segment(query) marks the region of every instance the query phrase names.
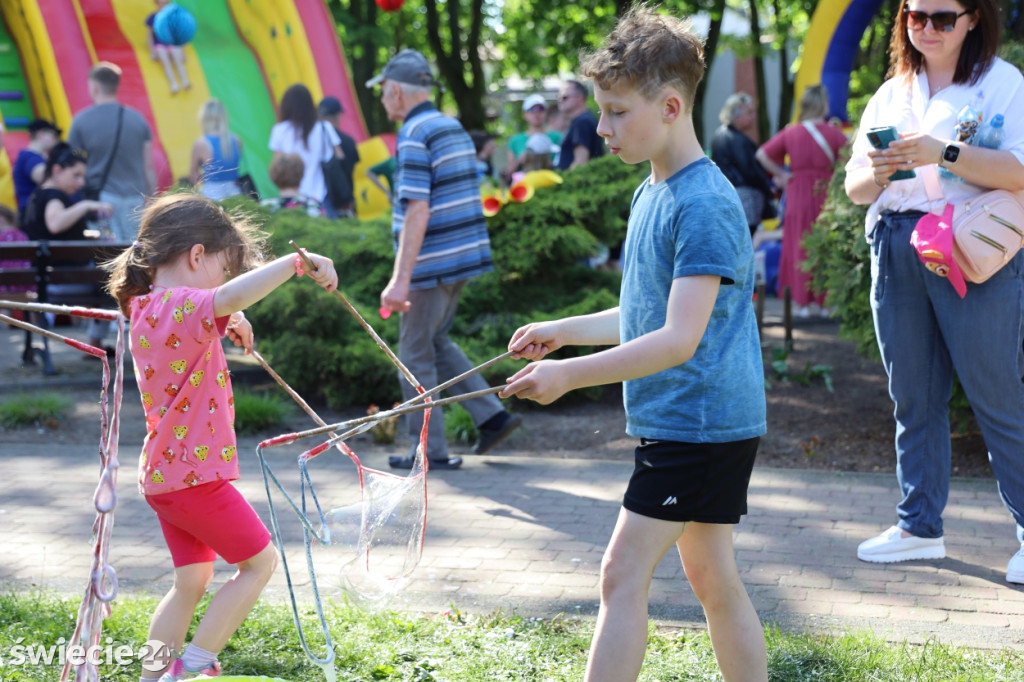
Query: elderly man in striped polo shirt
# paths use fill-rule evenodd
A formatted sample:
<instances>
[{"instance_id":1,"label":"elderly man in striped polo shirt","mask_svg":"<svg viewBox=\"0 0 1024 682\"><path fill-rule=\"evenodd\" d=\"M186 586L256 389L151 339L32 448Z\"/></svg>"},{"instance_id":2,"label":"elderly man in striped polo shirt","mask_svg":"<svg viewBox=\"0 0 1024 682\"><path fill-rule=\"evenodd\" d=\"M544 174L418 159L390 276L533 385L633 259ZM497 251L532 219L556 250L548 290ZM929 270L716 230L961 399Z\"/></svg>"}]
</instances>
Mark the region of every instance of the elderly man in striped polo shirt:
<instances>
[{"instance_id":1,"label":"elderly man in striped polo shirt","mask_svg":"<svg viewBox=\"0 0 1024 682\"><path fill-rule=\"evenodd\" d=\"M399 357L426 390L472 368L464 353L448 336L466 280L493 269L489 240L481 205L474 144L459 122L439 112L431 102L432 87L437 84L422 53L406 49L390 60L380 74L366 83L367 88L381 85L381 100L390 120L404 122L397 139L395 184L393 190L393 229L397 251L392 277L380 297L383 308L400 313ZM497 397L491 395L462 402L481 434L472 451L481 455L502 441L521 423L521 416L506 413ZM434 410L430 419L427 456L431 468L458 469L463 459L448 454L442 410ZM391 468L411 469L422 423L422 412L407 416L414 446L410 454L389 457ZM448 389L453 395L487 388L485 381L476 375ZM400 377L404 398L414 397L416 390Z\"/></svg>"}]
</instances>

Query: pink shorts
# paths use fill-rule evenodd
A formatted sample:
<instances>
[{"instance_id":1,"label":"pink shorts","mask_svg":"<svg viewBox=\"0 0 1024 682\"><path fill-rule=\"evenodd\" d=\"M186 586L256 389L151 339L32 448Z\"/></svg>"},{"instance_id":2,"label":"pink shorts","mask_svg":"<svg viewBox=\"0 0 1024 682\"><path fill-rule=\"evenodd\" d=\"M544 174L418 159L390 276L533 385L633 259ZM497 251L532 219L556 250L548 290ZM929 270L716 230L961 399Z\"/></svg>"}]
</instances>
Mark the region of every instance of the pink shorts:
<instances>
[{"instance_id":1,"label":"pink shorts","mask_svg":"<svg viewBox=\"0 0 1024 682\"><path fill-rule=\"evenodd\" d=\"M165 494L145 496L146 501L156 512L175 567L212 562L220 555L227 563L235 564L253 557L269 544L271 535L253 508L229 481L219 481Z\"/></svg>"}]
</instances>

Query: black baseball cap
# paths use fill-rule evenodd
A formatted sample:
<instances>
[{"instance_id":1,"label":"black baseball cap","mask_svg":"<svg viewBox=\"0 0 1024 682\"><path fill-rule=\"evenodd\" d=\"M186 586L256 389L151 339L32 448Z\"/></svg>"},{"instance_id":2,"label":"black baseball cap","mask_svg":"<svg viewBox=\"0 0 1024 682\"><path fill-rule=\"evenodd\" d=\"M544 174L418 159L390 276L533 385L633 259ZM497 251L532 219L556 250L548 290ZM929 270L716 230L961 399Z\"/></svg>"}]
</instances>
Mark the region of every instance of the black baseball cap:
<instances>
[{"instance_id":1,"label":"black baseball cap","mask_svg":"<svg viewBox=\"0 0 1024 682\"><path fill-rule=\"evenodd\" d=\"M29 123L28 130L31 136L33 136L40 132L48 130L53 131L59 138L62 134L62 130L53 123L44 119L35 119Z\"/></svg>"}]
</instances>

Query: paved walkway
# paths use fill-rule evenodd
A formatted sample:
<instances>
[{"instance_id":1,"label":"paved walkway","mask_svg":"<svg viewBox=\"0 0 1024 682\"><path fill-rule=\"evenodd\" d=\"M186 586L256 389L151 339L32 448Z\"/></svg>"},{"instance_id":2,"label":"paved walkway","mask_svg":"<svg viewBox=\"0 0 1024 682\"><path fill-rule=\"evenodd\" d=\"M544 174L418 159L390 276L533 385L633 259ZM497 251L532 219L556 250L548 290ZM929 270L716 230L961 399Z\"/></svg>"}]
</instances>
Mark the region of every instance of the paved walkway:
<instances>
[{"instance_id":1,"label":"paved walkway","mask_svg":"<svg viewBox=\"0 0 1024 682\"><path fill-rule=\"evenodd\" d=\"M954 480L946 518L947 559L891 565L866 564L855 559L856 544L892 523L896 486L891 474L852 474L757 468L750 483L749 514L736 529L735 540L741 575L763 620L802 630L837 632L869 630L893 639L921 642L930 639L976 647L1024 649L1024 589L1005 583L1005 563L1017 549L1011 517L1000 503L994 480ZM461 471L431 473L429 480L429 518L422 560L410 584L390 603L393 608L435 612L450 608L485 613L500 608L526 615L595 614L601 553L613 525L631 464L624 462L542 459L508 452L500 456L470 457ZM91 496L99 472L92 433L80 445L56 444L44 452L15 444L0 445L0 581L16 589L48 589L78 595L84 587L90 562ZM171 579L170 562L150 510L134 491L134 443L123 443L121 479L111 555L122 593L162 593ZM664 622L699 626L703 614L674 556L659 564L651 591L651 615ZM334 507L359 501L354 469L345 457L328 453L313 470L325 506ZM0 362L4 395L15 384L56 386L77 380L98 384L98 365L65 356L54 359L64 376L35 380L13 368L10 348ZM299 525L293 513L280 511L288 546L289 564L307 600L309 587ZM255 455L244 456L241 489L265 516L266 497ZM328 595L339 596L339 559L329 548L315 552L322 588ZM293 491L298 489L295 446L269 451L271 466ZM278 570L268 591L268 599L285 599L284 571ZM369 456L365 465L387 469L383 457ZM256 441L242 441L239 451L253 453ZM219 581L230 573L221 566Z\"/></svg>"}]
</instances>

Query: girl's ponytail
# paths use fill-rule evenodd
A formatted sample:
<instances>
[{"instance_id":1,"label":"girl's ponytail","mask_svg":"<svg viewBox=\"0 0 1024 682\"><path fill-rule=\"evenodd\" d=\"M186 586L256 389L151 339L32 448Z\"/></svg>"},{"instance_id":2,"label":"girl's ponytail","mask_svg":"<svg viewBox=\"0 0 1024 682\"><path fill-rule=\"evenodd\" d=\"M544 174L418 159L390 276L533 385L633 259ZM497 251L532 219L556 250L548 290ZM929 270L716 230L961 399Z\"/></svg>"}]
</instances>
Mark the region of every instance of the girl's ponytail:
<instances>
[{"instance_id":1,"label":"girl's ponytail","mask_svg":"<svg viewBox=\"0 0 1024 682\"><path fill-rule=\"evenodd\" d=\"M129 318L130 314L129 303L132 297L142 295L148 292L152 284L155 269L148 266L144 253L143 242L137 241L118 256L111 260L100 265L101 268L108 271L110 275L106 285L106 291L114 297L122 314Z\"/></svg>"}]
</instances>

